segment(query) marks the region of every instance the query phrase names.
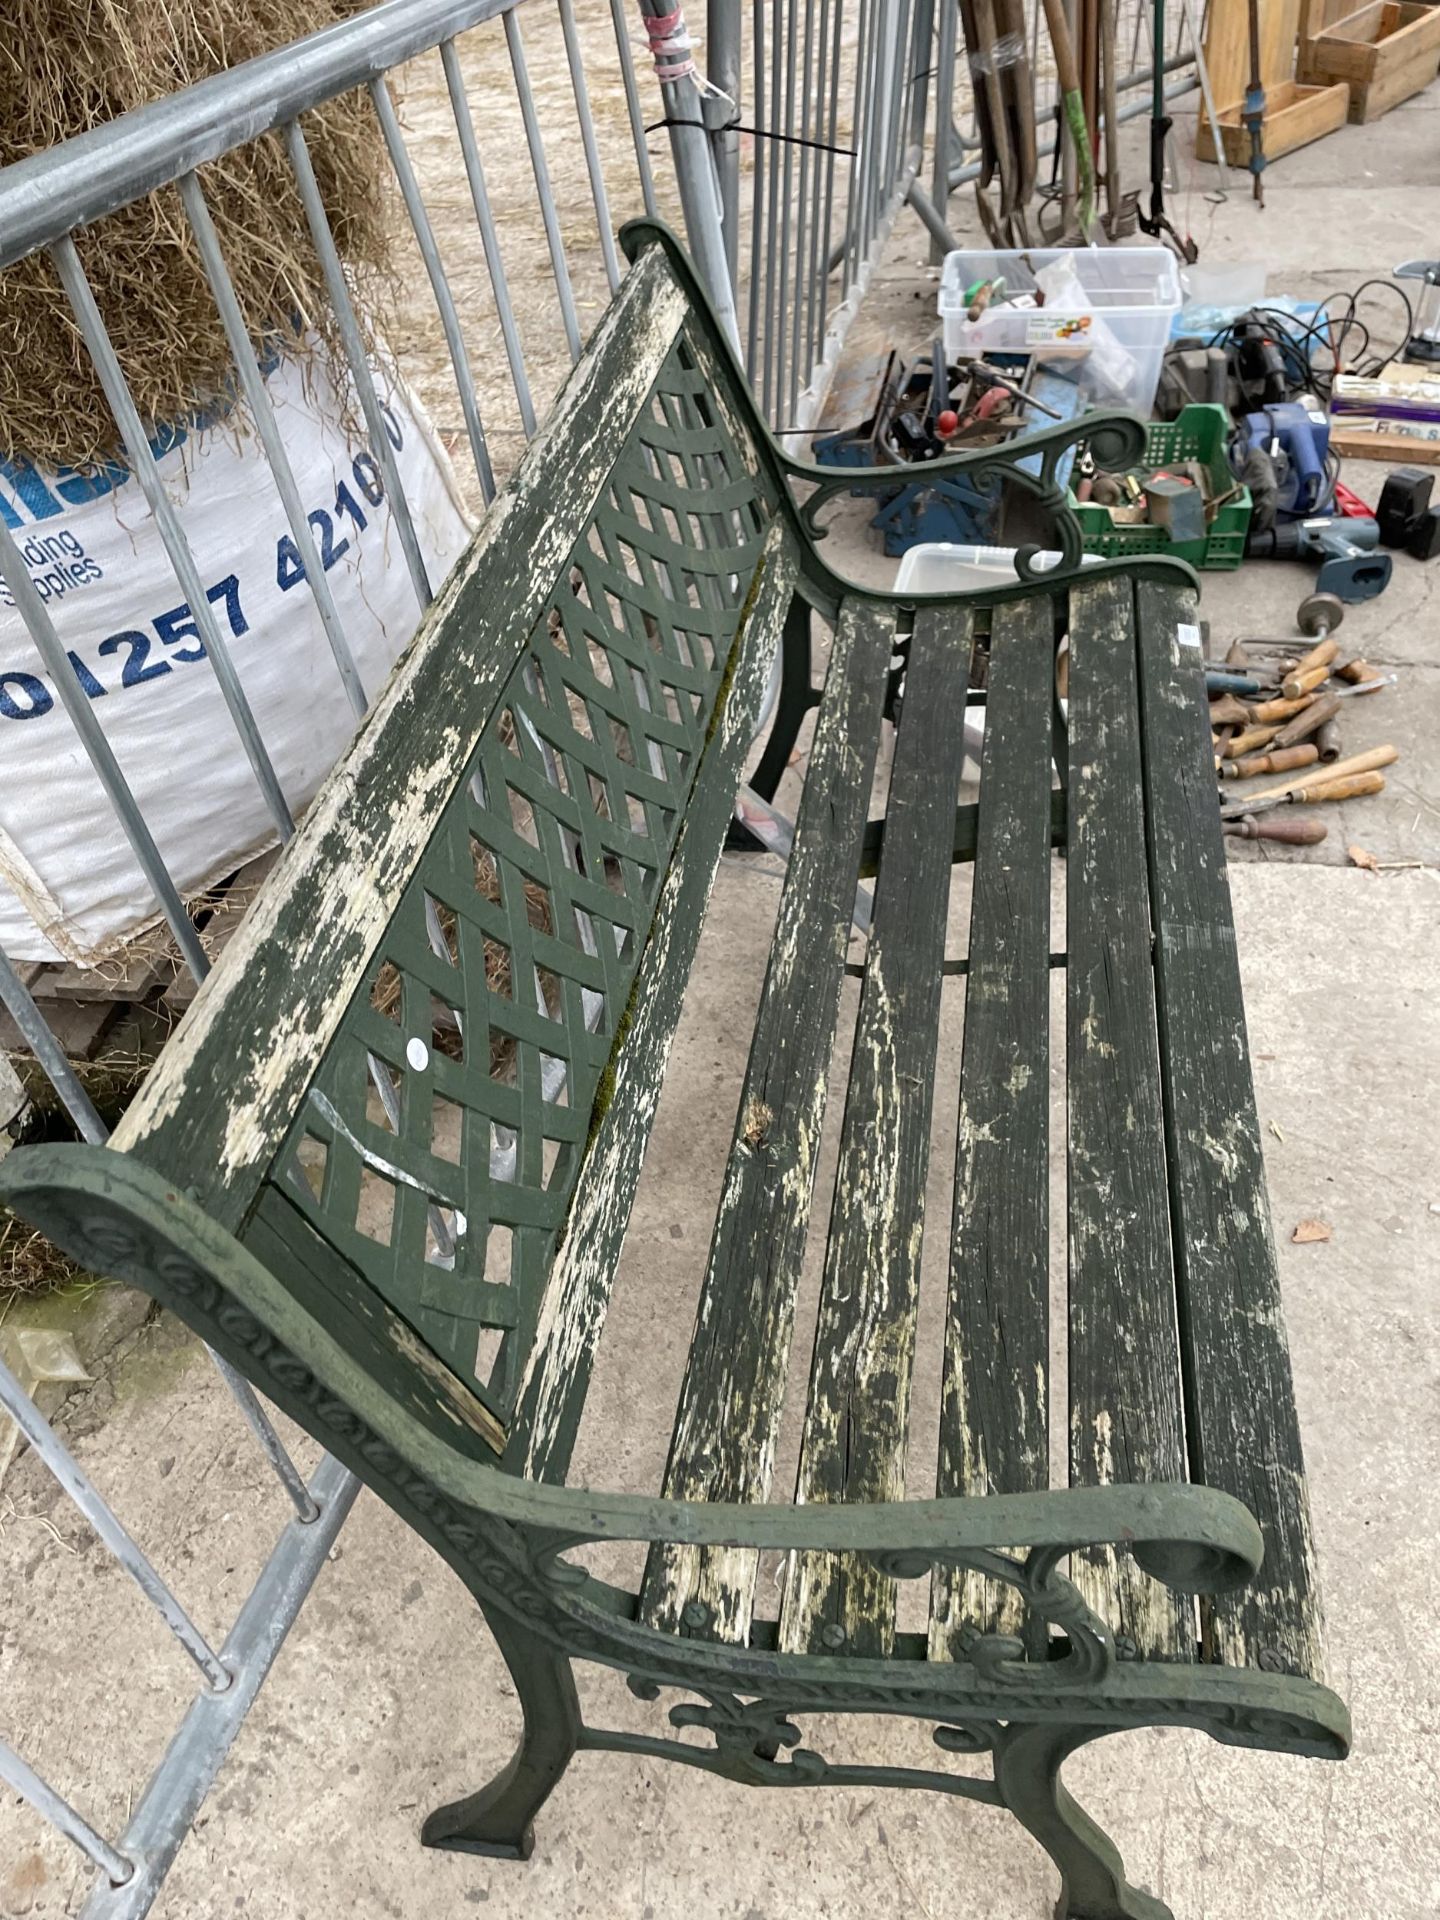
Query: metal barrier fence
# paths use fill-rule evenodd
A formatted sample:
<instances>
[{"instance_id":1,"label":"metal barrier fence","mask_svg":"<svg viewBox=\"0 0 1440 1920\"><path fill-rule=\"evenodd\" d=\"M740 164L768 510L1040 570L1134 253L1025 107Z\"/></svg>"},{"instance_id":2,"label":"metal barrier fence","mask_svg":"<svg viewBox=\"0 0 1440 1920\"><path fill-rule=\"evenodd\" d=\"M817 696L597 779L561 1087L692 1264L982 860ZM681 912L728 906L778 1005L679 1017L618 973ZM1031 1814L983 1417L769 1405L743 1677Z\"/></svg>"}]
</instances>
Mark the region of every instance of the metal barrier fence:
<instances>
[{"instance_id":1,"label":"metal barrier fence","mask_svg":"<svg viewBox=\"0 0 1440 1920\"><path fill-rule=\"evenodd\" d=\"M844 339L903 207L943 238L949 194L972 174L952 115L969 93L956 59L954 1L805 0L709 0L705 79L695 69L683 18L652 0L628 20L621 0L389 0L370 11L0 171L0 270L47 250L112 409L122 449L157 527L278 840L291 837L292 812L124 376L73 236L155 190L175 192L204 269L343 693L358 720L367 701L206 200L206 164L259 138L279 138L289 159L396 530L399 559L422 610L435 593L390 445L354 295L327 218L306 139L306 115L338 95L365 88L403 205L419 288L428 290L429 358L415 374L424 400L453 419L475 497L488 503L582 348L582 319L620 283L615 220L641 211L682 214L691 249L773 424L792 433L814 427ZM305 1484L249 1386L216 1360L295 1510L222 1646L213 1647L1 1362L0 1403L199 1669L201 1686L118 1840L107 1839L3 1742L0 1777L86 1854L97 1870L83 1920L139 1920L149 1907L356 1495L355 1480L328 1457ZM201 980L207 951L17 543L0 514L0 572L185 967ZM0 999L82 1138L103 1142L105 1126L14 966L0 953ZM433 165L445 165L468 218L438 233L426 186ZM931 93L937 115L929 194L920 185ZM663 127L674 168L652 167L650 140ZM640 70L630 36L645 30L654 78ZM471 82L485 80L485 126L472 116ZM527 50L527 27L545 43L539 64ZM1166 66L1187 63L1186 45L1176 42ZM596 114L594 94L603 76L607 113ZM495 137L508 112L516 139Z\"/></svg>"}]
</instances>

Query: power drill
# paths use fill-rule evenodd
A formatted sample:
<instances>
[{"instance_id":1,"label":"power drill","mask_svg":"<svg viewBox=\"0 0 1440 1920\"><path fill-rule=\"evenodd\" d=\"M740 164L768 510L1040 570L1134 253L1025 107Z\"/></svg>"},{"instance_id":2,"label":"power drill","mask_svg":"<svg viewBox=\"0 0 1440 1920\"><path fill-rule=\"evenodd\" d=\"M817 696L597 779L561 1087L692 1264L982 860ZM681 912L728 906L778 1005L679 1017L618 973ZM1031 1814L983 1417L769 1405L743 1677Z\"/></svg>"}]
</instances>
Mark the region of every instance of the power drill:
<instances>
[{"instance_id":1,"label":"power drill","mask_svg":"<svg viewBox=\"0 0 1440 1920\"><path fill-rule=\"evenodd\" d=\"M1248 535L1246 556L1282 559L1321 558L1316 590L1333 594L1345 604L1356 604L1377 597L1389 583L1392 570L1391 555L1379 550L1379 526L1375 518L1339 516L1288 521Z\"/></svg>"}]
</instances>

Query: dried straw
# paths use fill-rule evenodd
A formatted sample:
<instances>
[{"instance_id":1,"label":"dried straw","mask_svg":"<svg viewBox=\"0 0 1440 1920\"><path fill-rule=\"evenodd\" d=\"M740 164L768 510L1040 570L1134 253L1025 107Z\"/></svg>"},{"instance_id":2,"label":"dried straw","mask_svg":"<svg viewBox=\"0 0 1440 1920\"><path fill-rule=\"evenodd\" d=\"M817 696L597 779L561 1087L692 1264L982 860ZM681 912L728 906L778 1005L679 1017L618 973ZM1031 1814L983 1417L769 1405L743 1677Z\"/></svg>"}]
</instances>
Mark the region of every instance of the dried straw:
<instances>
[{"instance_id":1,"label":"dried straw","mask_svg":"<svg viewBox=\"0 0 1440 1920\"><path fill-rule=\"evenodd\" d=\"M51 1244L45 1235L30 1228L14 1216L0 1217L0 1301L19 1295L40 1295L65 1288L81 1277L83 1271Z\"/></svg>"},{"instance_id":2,"label":"dried straw","mask_svg":"<svg viewBox=\"0 0 1440 1920\"><path fill-rule=\"evenodd\" d=\"M0 41L0 164L11 163L194 81L362 10L369 0L313 0L302 10L290 0L217 0L197 10L173 0L10 0ZM165 189L76 235L76 244L142 419L157 425L226 399L234 377L223 329L175 190ZM0 274L0 456L82 467L113 453L118 435L49 257L39 254ZM205 167L200 177L237 293L257 346L291 334L297 324L330 345L329 305L293 178L278 138L271 134ZM368 97L351 93L308 114L304 128L338 248L373 309L390 257L387 170L380 133Z\"/></svg>"}]
</instances>

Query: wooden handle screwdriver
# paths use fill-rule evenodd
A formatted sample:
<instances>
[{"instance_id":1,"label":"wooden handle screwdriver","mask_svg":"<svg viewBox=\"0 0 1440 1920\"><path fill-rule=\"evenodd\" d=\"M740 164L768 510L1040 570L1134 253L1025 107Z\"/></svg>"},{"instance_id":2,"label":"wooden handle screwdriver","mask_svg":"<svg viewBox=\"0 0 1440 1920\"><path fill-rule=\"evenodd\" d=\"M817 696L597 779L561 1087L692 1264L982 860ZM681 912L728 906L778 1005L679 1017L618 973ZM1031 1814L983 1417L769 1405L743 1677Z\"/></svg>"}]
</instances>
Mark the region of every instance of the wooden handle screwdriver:
<instances>
[{"instance_id":1,"label":"wooden handle screwdriver","mask_svg":"<svg viewBox=\"0 0 1440 1920\"><path fill-rule=\"evenodd\" d=\"M1308 742L1281 751L1250 754L1237 760L1224 762L1219 770L1223 779L1241 779L1268 774L1281 774L1318 763L1319 757L1318 746Z\"/></svg>"},{"instance_id":2,"label":"wooden handle screwdriver","mask_svg":"<svg viewBox=\"0 0 1440 1920\"><path fill-rule=\"evenodd\" d=\"M1275 734L1273 744L1276 749L1288 748L1309 737L1340 711L1340 699L1333 694L1319 697L1309 706L1293 717Z\"/></svg>"},{"instance_id":3,"label":"wooden handle screwdriver","mask_svg":"<svg viewBox=\"0 0 1440 1920\"><path fill-rule=\"evenodd\" d=\"M1322 822L1303 818L1285 819L1255 818L1247 815L1237 819L1223 821L1221 830L1228 836L1245 839L1266 840L1300 846L1317 845L1326 839L1328 830Z\"/></svg>"},{"instance_id":4,"label":"wooden handle screwdriver","mask_svg":"<svg viewBox=\"0 0 1440 1920\"><path fill-rule=\"evenodd\" d=\"M1340 760L1342 749L1338 721L1331 719L1324 724L1316 738L1321 763L1328 766Z\"/></svg>"}]
</instances>

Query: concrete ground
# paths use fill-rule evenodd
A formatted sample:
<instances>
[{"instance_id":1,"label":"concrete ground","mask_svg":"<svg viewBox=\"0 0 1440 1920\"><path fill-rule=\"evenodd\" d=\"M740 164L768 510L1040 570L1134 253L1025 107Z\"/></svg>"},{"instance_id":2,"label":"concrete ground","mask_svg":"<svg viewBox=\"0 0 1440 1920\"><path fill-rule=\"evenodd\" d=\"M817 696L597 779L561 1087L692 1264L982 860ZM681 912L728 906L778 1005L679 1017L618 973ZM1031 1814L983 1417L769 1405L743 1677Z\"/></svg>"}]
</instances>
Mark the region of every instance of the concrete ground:
<instances>
[{"instance_id":1,"label":"concrete ground","mask_svg":"<svg viewBox=\"0 0 1440 1920\"><path fill-rule=\"evenodd\" d=\"M1182 1732L1127 1735L1072 1762L1069 1784L1121 1843L1134 1878L1171 1901L1183 1920L1428 1920L1440 1911L1440 1845L1435 1828L1440 1641L1428 1576L1440 1525L1440 1369L1432 1327L1440 1251L1440 1026L1434 1011L1434 955L1440 945L1435 728L1440 687L1428 571L1402 559L1387 597L1353 614L1353 638L1402 677L1397 691L1357 705L1346 747L1392 738L1403 752L1386 795L1345 810L1326 845L1297 860L1240 847L1232 875L1260 1110L1329 1622L1333 1682L1355 1713L1356 1754L1343 1768L1230 1750ZM154 1911L161 1920L308 1920L346 1908L358 1916L571 1915L620 1920L759 1920L852 1913L1043 1920L1055 1897L1049 1864L1008 1817L898 1790L762 1796L642 1759L582 1757L547 1808L528 1867L422 1853L416 1831L427 1808L483 1782L511 1751L519 1716L503 1666L458 1582L374 1498L363 1494ZM105 1830L117 1831L188 1698L189 1668L32 1458L21 1460L0 1494L0 1728ZM584 1465L596 1483L655 1485L777 885L764 863L725 863L633 1228L624 1333L597 1377ZM283 1518L282 1503L225 1393L188 1336L162 1319L131 1333L61 1421L72 1445L210 1634L223 1634ZM1263 215L1240 193L1211 210L1199 169L1188 212L1210 260L1265 257L1279 286L1332 291L1434 247L1438 88L1373 127L1347 130L1271 169ZM0 1797L0 1915L55 1920L78 1909L88 1872L8 1793ZM1261 566L1206 578L1204 611L1224 641L1241 631L1288 630L1305 571ZM933 291L912 227L902 227L866 325L926 328ZM586 1688L591 1712L633 1724L638 1705L603 1678ZM916 1758L914 1735L878 1728L866 1757ZM1376 874L1344 864L1349 842L1402 864ZM1294 1224L1318 1216L1334 1229L1328 1244L1292 1245ZM845 1729L824 1728L815 1742L847 1758ZM1355 467L1345 477L1372 496L1379 476Z\"/></svg>"}]
</instances>

